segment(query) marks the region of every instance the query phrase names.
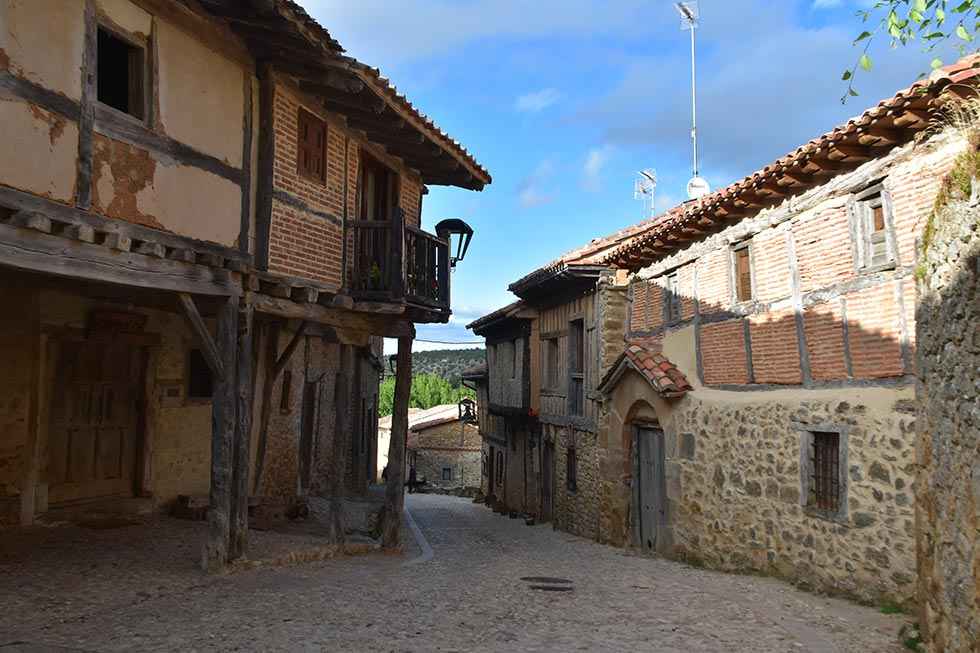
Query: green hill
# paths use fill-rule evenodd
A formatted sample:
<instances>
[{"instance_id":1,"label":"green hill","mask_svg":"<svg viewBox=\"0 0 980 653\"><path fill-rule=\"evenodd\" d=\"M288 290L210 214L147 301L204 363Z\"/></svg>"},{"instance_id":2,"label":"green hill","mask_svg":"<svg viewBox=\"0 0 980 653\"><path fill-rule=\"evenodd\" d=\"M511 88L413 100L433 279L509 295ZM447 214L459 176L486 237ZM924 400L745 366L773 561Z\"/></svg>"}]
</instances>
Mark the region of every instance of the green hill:
<instances>
[{"instance_id":1,"label":"green hill","mask_svg":"<svg viewBox=\"0 0 980 653\"><path fill-rule=\"evenodd\" d=\"M464 370L485 361L485 350L481 348L471 348L473 349L449 350L436 350L413 353L413 375L430 374L443 378L453 387L459 386L461 382L461 375ZM390 370L386 370L387 375L391 374Z\"/></svg>"}]
</instances>

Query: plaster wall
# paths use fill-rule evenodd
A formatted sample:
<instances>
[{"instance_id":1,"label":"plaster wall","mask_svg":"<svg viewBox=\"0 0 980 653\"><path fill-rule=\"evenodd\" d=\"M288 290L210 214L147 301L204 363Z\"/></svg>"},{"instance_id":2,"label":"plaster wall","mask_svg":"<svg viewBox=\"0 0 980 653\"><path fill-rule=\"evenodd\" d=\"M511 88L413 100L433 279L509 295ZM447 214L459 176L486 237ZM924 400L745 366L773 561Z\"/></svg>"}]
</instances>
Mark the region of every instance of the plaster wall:
<instances>
[{"instance_id":1,"label":"plaster wall","mask_svg":"<svg viewBox=\"0 0 980 653\"><path fill-rule=\"evenodd\" d=\"M23 100L7 96L0 89L0 142L4 143L4 155L0 155L0 183L15 188L65 203L73 202L75 191L76 161L78 142L78 124Z\"/></svg>"},{"instance_id":2,"label":"plaster wall","mask_svg":"<svg viewBox=\"0 0 980 653\"><path fill-rule=\"evenodd\" d=\"M0 4L0 71L7 70L36 84L61 94L73 100L81 99L82 57L84 34L84 0L7 0Z\"/></svg>"}]
</instances>

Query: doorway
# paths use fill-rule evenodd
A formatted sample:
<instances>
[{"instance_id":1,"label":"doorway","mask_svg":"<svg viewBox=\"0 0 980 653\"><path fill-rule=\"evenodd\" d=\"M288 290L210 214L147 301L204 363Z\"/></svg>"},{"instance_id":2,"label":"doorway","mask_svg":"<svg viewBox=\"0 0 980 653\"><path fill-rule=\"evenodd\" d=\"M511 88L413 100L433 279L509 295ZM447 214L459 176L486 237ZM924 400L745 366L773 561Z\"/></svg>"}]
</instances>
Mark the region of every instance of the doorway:
<instances>
[{"instance_id":1,"label":"doorway","mask_svg":"<svg viewBox=\"0 0 980 653\"><path fill-rule=\"evenodd\" d=\"M645 552L659 551L658 544L662 544L667 524L664 432L660 428L638 427L635 431L634 448L634 461L633 504L635 508L634 535L637 545Z\"/></svg>"},{"instance_id":2,"label":"doorway","mask_svg":"<svg viewBox=\"0 0 980 653\"><path fill-rule=\"evenodd\" d=\"M552 520L553 506L554 460L555 456L554 442L545 442L542 451L542 460L541 481L542 485L541 494L541 522L548 522Z\"/></svg>"},{"instance_id":3,"label":"doorway","mask_svg":"<svg viewBox=\"0 0 980 653\"><path fill-rule=\"evenodd\" d=\"M139 443L139 407L143 388L143 356L138 348L124 342L77 340L59 340L55 348L48 435L47 475L50 505L108 497L134 497Z\"/></svg>"}]
</instances>

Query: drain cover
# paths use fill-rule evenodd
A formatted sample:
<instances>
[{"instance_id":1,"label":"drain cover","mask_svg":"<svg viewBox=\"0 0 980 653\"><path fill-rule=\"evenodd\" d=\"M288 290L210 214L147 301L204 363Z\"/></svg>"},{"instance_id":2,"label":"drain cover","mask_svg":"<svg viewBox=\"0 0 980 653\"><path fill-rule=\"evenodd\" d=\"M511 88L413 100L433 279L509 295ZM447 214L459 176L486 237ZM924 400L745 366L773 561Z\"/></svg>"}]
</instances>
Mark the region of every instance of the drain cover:
<instances>
[{"instance_id":1,"label":"drain cover","mask_svg":"<svg viewBox=\"0 0 980 653\"><path fill-rule=\"evenodd\" d=\"M530 589L535 590L554 592L571 592L575 588L568 586L546 585L530 585Z\"/></svg>"},{"instance_id":2,"label":"drain cover","mask_svg":"<svg viewBox=\"0 0 980 653\"><path fill-rule=\"evenodd\" d=\"M521 580L533 583L545 583L568 584L572 584L572 581L566 579L549 577L535 576L530 576L528 577L522 577Z\"/></svg>"}]
</instances>

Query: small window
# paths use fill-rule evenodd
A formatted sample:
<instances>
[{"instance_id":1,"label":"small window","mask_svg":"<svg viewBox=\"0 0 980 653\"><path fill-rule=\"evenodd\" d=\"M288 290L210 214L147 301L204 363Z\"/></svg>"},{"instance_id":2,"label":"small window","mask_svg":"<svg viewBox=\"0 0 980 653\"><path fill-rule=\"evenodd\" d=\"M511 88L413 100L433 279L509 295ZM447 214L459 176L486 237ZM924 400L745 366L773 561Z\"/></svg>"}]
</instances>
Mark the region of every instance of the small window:
<instances>
[{"instance_id":1,"label":"small window","mask_svg":"<svg viewBox=\"0 0 980 653\"><path fill-rule=\"evenodd\" d=\"M199 349L191 349L188 356L187 397L191 399L211 399L213 396L213 378L211 370L201 350Z\"/></svg>"},{"instance_id":2,"label":"small window","mask_svg":"<svg viewBox=\"0 0 980 653\"><path fill-rule=\"evenodd\" d=\"M280 412L285 414L291 412L291 397L292 375L291 370L285 370L283 373L281 387Z\"/></svg>"},{"instance_id":3,"label":"small window","mask_svg":"<svg viewBox=\"0 0 980 653\"><path fill-rule=\"evenodd\" d=\"M734 271L736 290L736 298L738 302L743 302L753 300L751 261L751 252L749 243L743 243L734 250Z\"/></svg>"},{"instance_id":4,"label":"small window","mask_svg":"<svg viewBox=\"0 0 980 653\"><path fill-rule=\"evenodd\" d=\"M569 492L577 492L577 451L575 447L570 447L567 449L566 462L566 485Z\"/></svg>"},{"instance_id":5,"label":"small window","mask_svg":"<svg viewBox=\"0 0 980 653\"><path fill-rule=\"evenodd\" d=\"M544 360L543 364L545 376L545 384L548 389L556 389L559 385L559 343L557 338L549 338L544 340L543 345L543 352Z\"/></svg>"},{"instance_id":6,"label":"small window","mask_svg":"<svg viewBox=\"0 0 980 653\"><path fill-rule=\"evenodd\" d=\"M297 170L300 175L323 184L326 182L326 136L327 130L325 122L311 113L303 109L299 109L297 147Z\"/></svg>"},{"instance_id":7,"label":"small window","mask_svg":"<svg viewBox=\"0 0 980 653\"><path fill-rule=\"evenodd\" d=\"M666 276L666 294L665 303L666 319L667 323L673 323L681 320L681 298L679 290L677 272Z\"/></svg>"},{"instance_id":8,"label":"small window","mask_svg":"<svg viewBox=\"0 0 980 653\"><path fill-rule=\"evenodd\" d=\"M888 235L889 216L886 214L887 208L880 191L860 200L858 213L860 222L860 230L862 241L862 267L875 267L887 265L894 262L894 257Z\"/></svg>"},{"instance_id":9,"label":"small window","mask_svg":"<svg viewBox=\"0 0 980 653\"><path fill-rule=\"evenodd\" d=\"M840 434L833 432L813 432L810 441L810 475L808 507L830 514L835 514L839 512L841 507L840 460Z\"/></svg>"},{"instance_id":10,"label":"small window","mask_svg":"<svg viewBox=\"0 0 980 653\"><path fill-rule=\"evenodd\" d=\"M569 331L569 387L568 391L569 413L574 416L580 416L584 414L584 401L585 337L584 320L579 319L570 322Z\"/></svg>"},{"instance_id":11,"label":"small window","mask_svg":"<svg viewBox=\"0 0 980 653\"><path fill-rule=\"evenodd\" d=\"M443 466L441 471L441 475L442 481L452 481L452 468L447 466Z\"/></svg>"},{"instance_id":12,"label":"small window","mask_svg":"<svg viewBox=\"0 0 980 653\"><path fill-rule=\"evenodd\" d=\"M97 94L99 102L132 116L141 120L145 119L145 107L146 71L144 49L133 44L100 27L98 31L97 44Z\"/></svg>"}]
</instances>

